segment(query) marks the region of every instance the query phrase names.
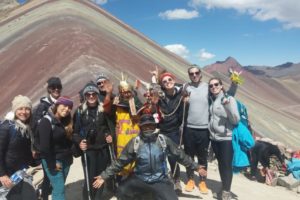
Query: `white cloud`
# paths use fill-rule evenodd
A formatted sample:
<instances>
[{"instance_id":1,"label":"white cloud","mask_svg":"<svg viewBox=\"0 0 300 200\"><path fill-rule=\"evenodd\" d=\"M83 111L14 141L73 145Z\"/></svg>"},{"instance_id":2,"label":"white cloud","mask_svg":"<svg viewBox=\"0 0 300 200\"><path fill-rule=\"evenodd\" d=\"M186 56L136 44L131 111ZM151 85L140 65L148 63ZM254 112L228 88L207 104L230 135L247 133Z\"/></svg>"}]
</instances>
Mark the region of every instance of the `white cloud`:
<instances>
[{"instance_id":1,"label":"white cloud","mask_svg":"<svg viewBox=\"0 0 300 200\"><path fill-rule=\"evenodd\" d=\"M98 5L103 5L107 3L109 1L107 0L91 0Z\"/></svg>"},{"instance_id":2,"label":"white cloud","mask_svg":"<svg viewBox=\"0 0 300 200\"><path fill-rule=\"evenodd\" d=\"M200 60L201 61L205 61L211 59L215 57L215 55L206 51L205 49L201 49L199 54L198 57Z\"/></svg>"},{"instance_id":3,"label":"white cloud","mask_svg":"<svg viewBox=\"0 0 300 200\"><path fill-rule=\"evenodd\" d=\"M163 18L161 19L173 20L188 19L197 18L199 15L198 11L195 10L189 11L185 9L175 9L173 10L168 10L164 12L159 13L159 17Z\"/></svg>"},{"instance_id":4,"label":"white cloud","mask_svg":"<svg viewBox=\"0 0 300 200\"><path fill-rule=\"evenodd\" d=\"M189 51L184 45L180 44L173 44L169 45L166 45L165 48L174 53L184 58L187 58L189 54Z\"/></svg>"},{"instance_id":5,"label":"white cloud","mask_svg":"<svg viewBox=\"0 0 300 200\"><path fill-rule=\"evenodd\" d=\"M224 9L234 9L241 13L245 13L251 15L255 20L265 21L274 19L279 21L279 22L283 23L283 27L288 29L291 28L300 28L300 0L189 0L188 5L194 8L204 7L207 9L219 8Z\"/></svg>"}]
</instances>

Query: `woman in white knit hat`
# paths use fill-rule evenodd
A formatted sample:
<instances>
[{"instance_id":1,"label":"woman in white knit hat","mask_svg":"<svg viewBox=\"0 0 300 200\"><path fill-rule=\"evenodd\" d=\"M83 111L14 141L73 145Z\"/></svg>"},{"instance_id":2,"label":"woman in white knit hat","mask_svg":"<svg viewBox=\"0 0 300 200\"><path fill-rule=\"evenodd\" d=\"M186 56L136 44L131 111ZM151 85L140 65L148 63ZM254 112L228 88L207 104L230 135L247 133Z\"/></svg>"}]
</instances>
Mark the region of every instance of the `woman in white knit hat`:
<instances>
[{"instance_id":1,"label":"woman in white knit hat","mask_svg":"<svg viewBox=\"0 0 300 200\"><path fill-rule=\"evenodd\" d=\"M22 181L15 185L14 184L10 177L12 175L16 172L25 168L34 163L31 150L31 130L29 124L31 117L32 108L32 104L29 98L25 96L19 95L13 99L12 104L12 111L14 115L11 120L7 119L0 126L0 183L2 187L10 189L9 193L6 196L7 199L36 199L34 188L30 184L25 181Z\"/></svg>"}]
</instances>

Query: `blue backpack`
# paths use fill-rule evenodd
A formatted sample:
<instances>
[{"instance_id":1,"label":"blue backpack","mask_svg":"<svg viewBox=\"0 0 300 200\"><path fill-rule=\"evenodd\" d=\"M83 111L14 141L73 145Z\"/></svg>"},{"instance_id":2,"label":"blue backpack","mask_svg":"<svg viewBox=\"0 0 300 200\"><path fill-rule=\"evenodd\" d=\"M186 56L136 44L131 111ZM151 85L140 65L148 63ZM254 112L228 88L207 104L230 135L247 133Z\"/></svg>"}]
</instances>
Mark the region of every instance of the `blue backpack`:
<instances>
[{"instance_id":1,"label":"blue backpack","mask_svg":"<svg viewBox=\"0 0 300 200\"><path fill-rule=\"evenodd\" d=\"M236 100L238 108L239 114L240 114L240 118L241 122L245 125L245 127L249 128L249 125L248 114L246 106L241 102L238 100Z\"/></svg>"}]
</instances>

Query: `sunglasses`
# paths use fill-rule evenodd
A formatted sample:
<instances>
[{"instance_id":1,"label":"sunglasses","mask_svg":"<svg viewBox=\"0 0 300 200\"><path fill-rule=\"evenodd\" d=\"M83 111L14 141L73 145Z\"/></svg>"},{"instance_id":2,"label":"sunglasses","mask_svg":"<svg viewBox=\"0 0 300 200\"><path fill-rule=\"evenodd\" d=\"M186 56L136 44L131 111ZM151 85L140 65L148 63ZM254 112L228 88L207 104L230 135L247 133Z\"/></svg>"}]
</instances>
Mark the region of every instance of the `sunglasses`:
<instances>
[{"instance_id":1,"label":"sunglasses","mask_svg":"<svg viewBox=\"0 0 300 200\"><path fill-rule=\"evenodd\" d=\"M95 93L86 93L85 96L88 97L96 97L98 95Z\"/></svg>"},{"instance_id":2,"label":"sunglasses","mask_svg":"<svg viewBox=\"0 0 300 200\"><path fill-rule=\"evenodd\" d=\"M62 86L57 85L59 86L54 86L48 87L52 90L57 90L55 89L60 90L62 89Z\"/></svg>"},{"instance_id":3,"label":"sunglasses","mask_svg":"<svg viewBox=\"0 0 300 200\"><path fill-rule=\"evenodd\" d=\"M196 71L198 72L189 72L190 77L191 76L196 75L196 76L200 75L200 71Z\"/></svg>"},{"instance_id":4,"label":"sunglasses","mask_svg":"<svg viewBox=\"0 0 300 200\"><path fill-rule=\"evenodd\" d=\"M105 83L105 81L101 81L97 82L97 85L101 85Z\"/></svg>"},{"instance_id":5,"label":"sunglasses","mask_svg":"<svg viewBox=\"0 0 300 200\"><path fill-rule=\"evenodd\" d=\"M162 83L165 84L174 80L171 78L169 78L164 80L163 79Z\"/></svg>"},{"instance_id":6,"label":"sunglasses","mask_svg":"<svg viewBox=\"0 0 300 200\"><path fill-rule=\"evenodd\" d=\"M209 84L209 88L217 87L221 84L219 83L215 83L213 84Z\"/></svg>"}]
</instances>

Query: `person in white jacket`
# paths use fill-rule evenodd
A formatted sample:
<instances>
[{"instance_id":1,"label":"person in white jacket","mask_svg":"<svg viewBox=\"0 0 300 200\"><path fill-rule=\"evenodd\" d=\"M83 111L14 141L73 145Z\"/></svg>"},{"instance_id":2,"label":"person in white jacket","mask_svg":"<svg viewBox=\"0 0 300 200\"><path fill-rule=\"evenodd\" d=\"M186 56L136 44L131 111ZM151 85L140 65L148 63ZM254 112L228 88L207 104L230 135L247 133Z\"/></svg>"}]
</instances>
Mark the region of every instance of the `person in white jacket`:
<instances>
[{"instance_id":1,"label":"person in white jacket","mask_svg":"<svg viewBox=\"0 0 300 200\"><path fill-rule=\"evenodd\" d=\"M232 96L228 96L225 91L223 87L222 81L218 78L213 78L209 80L209 91L211 102L209 110L210 116L209 126L210 136L212 147L218 161L219 173L221 178L222 184L222 200L231 200L231 191L230 193L233 172L232 171L232 160L233 156L232 139L232 132L233 128L237 125L240 119L236 100Z\"/></svg>"}]
</instances>

